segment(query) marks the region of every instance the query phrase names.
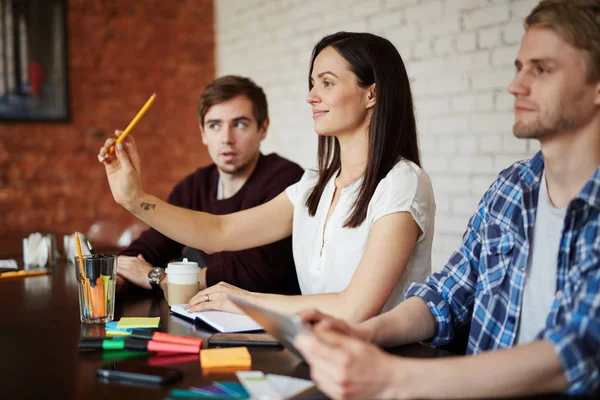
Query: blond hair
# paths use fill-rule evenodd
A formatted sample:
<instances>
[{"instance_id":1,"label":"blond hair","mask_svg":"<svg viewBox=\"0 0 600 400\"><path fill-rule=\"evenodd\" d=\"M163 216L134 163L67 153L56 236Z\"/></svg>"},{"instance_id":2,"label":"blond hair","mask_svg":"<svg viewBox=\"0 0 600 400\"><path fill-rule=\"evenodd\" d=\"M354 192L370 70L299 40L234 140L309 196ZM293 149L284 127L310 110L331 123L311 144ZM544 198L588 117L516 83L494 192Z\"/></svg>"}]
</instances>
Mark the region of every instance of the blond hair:
<instances>
[{"instance_id":1,"label":"blond hair","mask_svg":"<svg viewBox=\"0 0 600 400\"><path fill-rule=\"evenodd\" d=\"M588 68L589 78L595 80L600 78L600 0L543 0L534 8L525 20L525 30L537 26L552 30L565 41L579 50Z\"/></svg>"}]
</instances>

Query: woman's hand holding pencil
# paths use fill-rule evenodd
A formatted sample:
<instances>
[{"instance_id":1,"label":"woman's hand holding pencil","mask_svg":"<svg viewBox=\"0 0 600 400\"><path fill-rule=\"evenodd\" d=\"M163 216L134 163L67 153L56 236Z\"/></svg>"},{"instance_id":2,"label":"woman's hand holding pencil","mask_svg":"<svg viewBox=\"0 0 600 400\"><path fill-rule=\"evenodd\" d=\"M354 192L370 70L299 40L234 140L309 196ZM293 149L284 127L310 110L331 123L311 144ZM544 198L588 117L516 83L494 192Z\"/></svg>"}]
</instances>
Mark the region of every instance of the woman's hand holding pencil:
<instances>
[{"instance_id":1,"label":"woman's hand holding pencil","mask_svg":"<svg viewBox=\"0 0 600 400\"><path fill-rule=\"evenodd\" d=\"M104 164L111 191L116 202L127 209L131 210L132 206L145 194L142 188L141 179L141 160L133 137L129 136L120 143L115 146L116 150L114 155L109 154L109 150L115 143L117 139L107 139L104 145L99 151L98 160ZM115 131L116 136L120 136L121 131Z\"/></svg>"},{"instance_id":2,"label":"woman's hand holding pencil","mask_svg":"<svg viewBox=\"0 0 600 400\"><path fill-rule=\"evenodd\" d=\"M155 92L147 101L129 124L124 131L114 131L118 139L107 139L104 145L99 151L98 160L104 164L112 193L116 202L131 211L131 207L135 204L136 200L144 194L141 184L141 164L139 155L133 138L128 135L152 104L156 97Z\"/></svg>"}]
</instances>

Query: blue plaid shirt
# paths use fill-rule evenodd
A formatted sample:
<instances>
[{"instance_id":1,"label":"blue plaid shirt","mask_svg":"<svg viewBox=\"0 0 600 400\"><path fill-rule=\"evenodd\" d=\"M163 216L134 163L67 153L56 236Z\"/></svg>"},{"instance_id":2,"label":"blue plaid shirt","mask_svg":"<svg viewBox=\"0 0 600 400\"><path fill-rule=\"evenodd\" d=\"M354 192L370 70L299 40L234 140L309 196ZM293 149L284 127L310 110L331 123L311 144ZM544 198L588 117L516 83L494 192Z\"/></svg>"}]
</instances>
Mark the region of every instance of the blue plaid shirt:
<instances>
[{"instance_id":1,"label":"blue plaid shirt","mask_svg":"<svg viewBox=\"0 0 600 400\"><path fill-rule=\"evenodd\" d=\"M510 347L514 344L518 331L527 262L530 250L529 240L535 220L539 189L544 165L543 157L540 151L532 159L518 162L502 172L480 201L476 213L469 222L461 246L452 256L443 270L430 276L424 284L411 284L405 297L418 296L426 302L436 320L435 335L430 344L439 345L452 341L455 328L471 323L467 352L472 355L485 351ZM536 336L551 343L559 356L569 384L568 393L584 393L598 390L600 382L600 168L598 168L580 193L568 206L559 250L556 283L556 294L544 329Z\"/></svg>"}]
</instances>

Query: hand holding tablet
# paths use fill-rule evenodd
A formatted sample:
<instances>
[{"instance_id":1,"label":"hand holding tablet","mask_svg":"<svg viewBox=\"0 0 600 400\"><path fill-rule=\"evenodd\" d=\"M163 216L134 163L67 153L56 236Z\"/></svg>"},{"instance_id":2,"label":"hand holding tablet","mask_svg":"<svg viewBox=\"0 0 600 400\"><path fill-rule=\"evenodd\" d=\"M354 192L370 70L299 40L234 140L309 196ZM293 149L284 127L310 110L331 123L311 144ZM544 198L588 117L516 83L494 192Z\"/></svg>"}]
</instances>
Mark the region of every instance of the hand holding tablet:
<instances>
[{"instance_id":1,"label":"hand holding tablet","mask_svg":"<svg viewBox=\"0 0 600 400\"><path fill-rule=\"evenodd\" d=\"M274 337L287 349L302 360L304 359L300 352L293 346L293 342L298 333L310 333L310 330L300 322L300 319L297 315L292 317L283 315L271 310L250 303L234 296L229 295L228 298L232 302L249 316L262 326L265 331L269 333Z\"/></svg>"}]
</instances>

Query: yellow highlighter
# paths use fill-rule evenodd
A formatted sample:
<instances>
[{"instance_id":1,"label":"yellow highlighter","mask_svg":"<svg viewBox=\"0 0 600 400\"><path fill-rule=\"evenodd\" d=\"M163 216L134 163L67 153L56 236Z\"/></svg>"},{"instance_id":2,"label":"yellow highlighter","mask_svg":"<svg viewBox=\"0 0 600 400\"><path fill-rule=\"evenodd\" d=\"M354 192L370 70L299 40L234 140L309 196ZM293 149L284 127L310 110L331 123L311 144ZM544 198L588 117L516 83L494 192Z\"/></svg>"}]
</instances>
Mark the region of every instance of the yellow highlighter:
<instances>
[{"instance_id":1,"label":"yellow highlighter","mask_svg":"<svg viewBox=\"0 0 600 400\"><path fill-rule=\"evenodd\" d=\"M151 105L156 97L156 93L154 93L144 105L133 119L126 128L117 139L114 145L111 146L108 150L108 154L111 155L115 152L115 145L123 142L127 136L144 114Z\"/></svg>"}]
</instances>

